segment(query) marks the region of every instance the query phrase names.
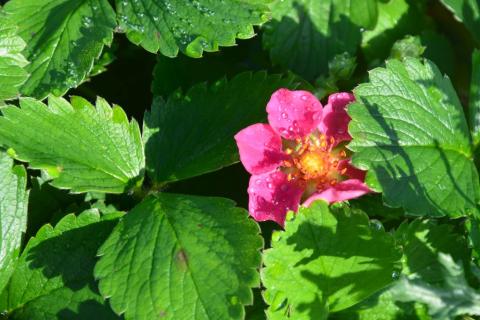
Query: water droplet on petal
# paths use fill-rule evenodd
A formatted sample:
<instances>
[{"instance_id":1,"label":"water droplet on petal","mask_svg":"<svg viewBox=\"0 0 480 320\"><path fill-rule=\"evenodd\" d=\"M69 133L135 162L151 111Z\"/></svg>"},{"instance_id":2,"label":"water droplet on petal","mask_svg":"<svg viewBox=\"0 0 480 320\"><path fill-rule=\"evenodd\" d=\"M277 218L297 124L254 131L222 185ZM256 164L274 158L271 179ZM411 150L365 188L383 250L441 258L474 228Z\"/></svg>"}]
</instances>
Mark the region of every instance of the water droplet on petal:
<instances>
[{"instance_id":1,"label":"water droplet on petal","mask_svg":"<svg viewBox=\"0 0 480 320\"><path fill-rule=\"evenodd\" d=\"M282 112L281 115L282 119L287 119L288 118L288 114L284 112Z\"/></svg>"},{"instance_id":2,"label":"water droplet on petal","mask_svg":"<svg viewBox=\"0 0 480 320\"><path fill-rule=\"evenodd\" d=\"M262 181L260 180L262 179L258 179L254 182L258 185L260 185Z\"/></svg>"},{"instance_id":3,"label":"water droplet on petal","mask_svg":"<svg viewBox=\"0 0 480 320\"><path fill-rule=\"evenodd\" d=\"M268 183L267 186L269 189L273 189L273 184L272 183Z\"/></svg>"},{"instance_id":4,"label":"water droplet on petal","mask_svg":"<svg viewBox=\"0 0 480 320\"><path fill-rule=\"evenodd\" d=\"M308 99L307 95L302 95L301 98L304 102L305 101Z\"/></svg>"},{"instance_id":5,"label":"water droplet on petal","mask_svg":"<svg viewBox=\"0 0 480 320\"><path fill-rule=\"evenodd\" d=\"M287 191L289 187L288 186L287 184L283 184L281 187L281 190L285 192L286 191Z\"/></svg>"}]
</instances>

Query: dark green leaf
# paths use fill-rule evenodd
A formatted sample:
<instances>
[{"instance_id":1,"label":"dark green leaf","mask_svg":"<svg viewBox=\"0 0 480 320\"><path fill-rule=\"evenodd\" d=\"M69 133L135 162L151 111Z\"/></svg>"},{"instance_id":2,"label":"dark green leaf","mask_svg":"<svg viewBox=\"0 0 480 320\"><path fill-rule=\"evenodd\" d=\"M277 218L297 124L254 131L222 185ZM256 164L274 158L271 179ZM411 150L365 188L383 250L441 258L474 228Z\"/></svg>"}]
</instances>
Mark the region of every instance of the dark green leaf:
<instances>
[{"instance_id":1,"label":"dark green leaf","mask_svg":"<svg viewBox=\"0 0 480 320\"><path fill-rule=\"evenodd\" d=\"M470 129L472 133L473 141L476 148L480 143L480 50L475 50L472 55L472 73L470 87L469 107L468 109Z\"/></svg>"},{"instance_id":2,"label":"dark green leaf","mask_svg":"<svg viewBox=\"0 0 480 320\"><path fill-rule=\"evenodd\" d=\"M116 223L118 215L105 216L101 218L97 210L89 210L77 217L72 214L64 217L54 228L49 225L42 227L34 238L31 238L4 293L0 297L0 309L7 312L9 319L17 320L86 319L84 320L100 319L104 320L117 318L98 293L96 283L93 277L93 268L96 261L96 253L99 247L108 236Z\"/></svg>"},{"instance_id":3,"label":"dark green leaf","mask_svg":"<svg viewBox=\"0 0 480 320\"><path fill-rule=\"evenodd\" d=\"M471 33L476 42L480 44L480 35L478 31L480 30L480 2L477 0L440 0L448 9L452 11L455 17L460 21L464 23Z\"/></svg>"},{"instance_id":4,"label":"dark green leaf","mask_svg":"<svg viewBox=\"0 0 480 320\"><path fill-rule=\"evenodd\" d=\"M126 319L242 319L244 315L244 305L253 303L251 287L259 285L258 269L260 265L260 255L259 250L262 246L258 225L252 220L248 219L245 210L234 207L234 203L228 199L187 196L162 193L156 196L150 196L126 215L99 251L100 259L95 268L95 275L100 281L100 291L105 297L109 297L113 310L119 314L125 313Z\"/></svg>"},{"instance_id":5,"label":"dark green leaf","mask_svg":"<svg viewBox=\"0 0 480 320\"><path fill-rule=\"evenodd\" d=\"M361 39L360 26L351 20L352 15L361 20L361 24L371 25L377 17L372 10L362 11L362 17L358 13L359 7L364 7L372 8L376 7L375 1L353 0L334 0L321 1L299 0L285 0L272 2L272 20L264 26L264 45L270 52L273 61L303 76L308 80L313 80L320 75L328 73L328 62L337 54L347 52L351 54L355 53Z\"/></svg>"},{"instance_id":6,"label":"dark green leaf","mask_svg":"<svg viewBox=\"0 0 480 320\"><path fill-rule=\"evenodd\" d=\"M265 121L266 115L266 105L272 93L278 88L289 88L294 89L302 83L298 78L291 76L284 77L275 75L270 76L263 72L256 73L244 73L229 81L221 80L209 87L205 84L196 85L183 96L178 92L165 101L159 97L154 103L151 111L146 113L144 119L144 139L147 162L147 172L156 183L161 183L189 178L213 171L234 163L238 160L237 148L233 138L236 133L245 127L253 123Z\"/></svg>"}]
</instances>

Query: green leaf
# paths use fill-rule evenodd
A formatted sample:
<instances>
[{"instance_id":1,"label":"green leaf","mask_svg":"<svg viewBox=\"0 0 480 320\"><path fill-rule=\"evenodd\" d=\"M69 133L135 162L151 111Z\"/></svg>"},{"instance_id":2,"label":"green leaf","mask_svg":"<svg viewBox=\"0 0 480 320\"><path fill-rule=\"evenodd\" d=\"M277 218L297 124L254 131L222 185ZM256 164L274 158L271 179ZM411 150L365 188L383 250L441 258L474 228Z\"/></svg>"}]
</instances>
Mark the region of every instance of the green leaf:
<instances>
[{"instance_id":1,"label":"green leaf","mask_svg":"<svg viewBox=\"0 0 480 320\"><path fill-rule=\"evenodd\" d=\"M400 0L388 0L384 1L378 1L378 20L374 30L367 30L362 33L362 50L368 61L372 61L376 59L383 62L384 59L388 57L391 48L395 41L399 40L409 34L417 34L419 30L422 30L426 24L427 16L420 1Z\"/></svg>"},{"instance_id":2,"label":"green leaf","mask_svg":"<svg viewBox=\"0 0 480 320\"><path fill-rule=\"evenodd\" d=\"M464 23L467 28L471 33L476 42L480 44L480 36L478 32L480 28L480 2L477 0L440 0L449 10L453 12L455 18Z\"/></svg>"},{"instance_id":3,"label":"green leaf","mask_svg":"<svg viewBox=\"0 0 480 320\"><path fill-rule=\"evenodd\" d=\"M18 96L20 86L27 80L28 74L24 69L28 62L21 53L27 44L17 35L17 27L10 21L8 19L0 18L0 101L14 98Z\"/></svg>"},{"instance_id":4,"label":"green leaf","mask_svg":"<svg viewBox=\"0 0 480 320\"><path fill-rule=\"evenodd\" d=\"M367 182L374 190L383 192L383 197L386 204L392 207L403 207L409 214L433 216L459 216L475 210L480 194L478 174L472 160L472 147L470 135L461 105L449 79L442 76L434 63L408 58L402 63L396 60L388 61L386 68L378 68L370 71L370 82L358 86L354 91L358 102L349 106L349 114L353 118L348 129L353 138L348 147L355 153L352 160L354 165L368 171Z\"/></svg>"},{"instance_id":5,"label":"green leaf","mask_svg":"<svg viewBox=\"0 0 480 320\"><path fill-rule=\"evenodd\" d=\"M110 303L114 311L120 314L125 313L125 319L220 319L244 319L244 305L253 303L251 287L259 285L258 269L260 265L260 250L262 243L258 226L253 220L247 219L247 214L243 209L235 208L233 202L226 199L176 195L163 193L156 196L150 196L126 215L99 251L100 259L95 268L95 275L100 281L100 290L103 296L110 297Z\"/></svg>"},{"instance_id":6,"label":"green leaf","mask_svg":"<svg viewBox=\"0 0 480 320\"><path fill-rule=\"evenodd\" d=\"M14 270L20 250L22 237L26 230L28 194L26 190L27 177L26 172L23 166L13 166L13 160L2 151L0 154L0 271L0 293L7 283L9 278Z\"/></svg>"},{"instance_id":7,"label":"green leaf","mask_svg":"<svg viewBox=\"0 0 480 320\"><path fill-rule=\"evenodd\" d=\"M358 25L368 29L373 29L377 23L378 15L378 4L377 0L354 0L350 2L350 19Z\"/></svg>"},{"instance_id":8,"label":"green leaf","mask_svg":"<svg viewBox=\"0 0 480 320\"><path fill-rule=\"evenodd\" d=\"M67 90L80 84L91 69L95 60L100 54L104 45L109 45L113 38L113 30L115 26L115 13L107 0L11 0L5 5L3 13L19 26L19 34L27 44L24 54L31 63L25 69L30 73L30 77L20 90L23 95L35 97L41 99L45 98L50 92L58 96L63 95Z\"/></svg>"},{"instance_id":9,"label":"green leaf","mask_svg":"<svg viewBox=\"0 0 480 320\"><path fill-rule=\"evenodd\" d=\"M176 57L179 50L186 55L197 58L201 57L204 51L209 52L218 51L219 46L234 46L236 38L247 39L255 35L252 25L259 25L265 22L269 17L265 14L269 11L266 4L269 0L227 0L219 1L197 0L193 1L173 0L116 0L120 28L125 31L129 40L140 45L148 51L155 53L159 51L164 55L170 57Z\"/></svg>"},{"instance_id":10,"label":"green leaf","mask_svg":"<svg viewBox=\"0 0 480 320\"><path fill-rule=\"evenodd\" d=\"M373 20L377 16L371 11L362 11L362 17L355 11L364 6L370 8L376 7L375 1L371 0L364 1L336 0L319 1L301 0L286 0L272 2L272 21L265 25L263 38L265 47L270 50L271 60L299 74L308 80L313 80L320 75L328 73L328 63L335 55L346 52L354 55L361 39L360 26L352 22L353 18L363 18L361 24L371 25Z\"/></svg>"},{"instance_id":11,"label":"green leaf","mask_svg":"<svg viewBox=\"0 0 480 320\"><path fill-rule=\"evenodd\" d=\"M409 302L400 302L393 299L392 289L388 288L383 290L349 309L336 313L334 313L329 316L329 320L393 320L430 320L425 306L419 303Z\"/></svg>"},{"instance_id":12,"label":"green leaf","mask_svg":"<svg viewBox=\"0 0 480 320\"><path fill-rule=\"evenodd\" d=\"M137 122L133 120L129 123L125 112L118 105L111 108L105 100L98 98L96 108L82 98L73 97L70 104L62 98L50 97L48 107L42 103L30 98L21 99L20 108L9 106L2 109L3 117L0 117L0 145L10 148L9 152L17 160L29 162L30 167L45 170L53 180L53 186L60 188L68 188L75 192L95 191L119 193L137 184L143 178L144 158L140 132Z\"/></svg>"},{"instance_id":13,"label":"green leaf","mask_svg":"<svg viewBox=\"0 0 480 320\"><path fill-rule=\"evenodd\" d=\"M465 279L465 273L462 264L456 263L449 254L440 253L438 257L440 263L442 267L443 276L445 279L445 286L433 286L421 279L410 277L411 278L403 277L395 287L394 291L395 299L402 301L415 301L427 304L429 309L429 314L436 320L448 320L453 319L457 316L466 314L473 315L480 315L480 294L468 285Z\"/></svg>"},{"instance_id":14,"label":"green leaf","mask_svg":"<svg viewBox=\"0 0 480 320\"><path fill-rule=\"evenodd\" d=\"M72 214L65 216L54 228L49 225L42 227L34 238L30 239L21 257L9 284L0 299L0 310L5 310L9 318L14 320L61 319L117 319L98 293L93 275L96 251L110 233L116 222L118 215L105 216L101 218L97 210L88 210L77 217Z\"/></svg>"},{"instance_id":15,"label":"green leaf","mask_svg":"<svg viewBox=\"0 0 480 320\"><path fill-rule=\"evenodd\" d=\"M456 261L462 261L467 265L469 258L469 253L466 240L462 235L456 232L451 225L445 224L437 224L433 221L427 221L415 220L409 224L404 223L396 230L395 235L398 244L402 246L403 250L403 264L402 273L411 277L421 277L423 281L433 284L437 284L443 281L442 267L438 260L438 254L442 253L450 255Z\"/></svg>"},{"instance_id":16,"label":"green leaf","mask_svg":"<svg viewBox=\"0 0 480 320\"><path fill-rule=\"evenodd\" d=\"M270 76L263 72L241 74L229 81L221 80L209 87L205 84L196 85L184 95L179 92L171 96L166 102L158 97L154 103L150 112L145 112L143 136L147 161L147 171L152 179L157 183L161 183L189 178L203 174L237 162L238 158L237 148L233 138L236 133L245 127L254 123L265 121L266 115L266 105L272 93L279 88L297 88L302 82L294 76L283 77L274 75Z\"/></svg>"},{"instance_id":17,"label":"green leaf","mask_svg":"<svg viewBox=\"0 0 480 320\"><path fill-rule=\"evenodd\" d=\"M262 274L263 284L266 288L264 296L269 306L268 313L271 319L283 319L287 317L294 319L324 319L328 310L333 312L345 309L361 301L392 282L392 275L397 268L401 254L395 246L393 237L384 231L378 222L369 222L368 218L363 212L346 208L334 208L330 211L326 203L317 201L308 208L301 208L293 221L286 221L285 232L275 232L272 237L272 248L264 253L264 268Z\"/></svg>"},{"instance_id":18,"label":"green leaf","mask_svg":"<svg viewBox=\"0 0 480 320\"><path fill-rule=\"evenodd\" d=\"M480 50L475 50L472 55L472 73L470 87L469 107L468 109L470 129L472 134L474 145L476 148L480 143Z\"/></svg>"}]
</instances>

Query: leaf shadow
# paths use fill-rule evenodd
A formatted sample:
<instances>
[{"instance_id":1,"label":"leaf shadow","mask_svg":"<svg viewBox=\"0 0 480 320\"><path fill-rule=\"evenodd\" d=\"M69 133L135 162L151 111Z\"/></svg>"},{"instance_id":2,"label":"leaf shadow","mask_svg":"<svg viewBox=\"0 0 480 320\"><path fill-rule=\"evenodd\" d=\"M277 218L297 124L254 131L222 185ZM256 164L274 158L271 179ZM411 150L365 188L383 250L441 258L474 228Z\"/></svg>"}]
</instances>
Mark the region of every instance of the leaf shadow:
<instances>
[{"instance_id":1,"label":"leaf shadow","mask_svg":"<svg viewBox=\"0 0 480 320\"><path fill-rule=\"evenodd\" d=\"M62 232L37 244L30 248L26 258L29 268L34 272L41 272L43 276L49 279L61 277L64 286L75 292L79 291L87 287L95 294L99 294L96 282L93 276L93 272L96 261L96 255L99 247L106 240L117 221L115 220L106 220ZM101 304L95 301L85 300L80 306L78 313L78 318L83 317L82 310L86 310L99 309ZM69 309L61 311L63 314L74 311ZM102 308L111 313L107 305L103 305ZM52 234L51 228L48 233ZM54 230L58 232L58 227Z\"/></svg>"},{"instance_id":2,"label":"leaf shadow","mask_svg":"<svg viewBox=\"0 0 480 320\"><path fill-rule=\"evenodd\" d=\"M384 117L379 111L380 107L376 104L370 104L364 100L363 104L370 115L380 126L389 140L388 145L376 145L383 159L382 165L371 167L383 190L396 190L396 196L397 202L390 204L394 207L404 207L408 213L412 213L410 208L404 205L405 201L401 199L408 198L408 202L417 205L416 213L434 214L447 215L451 213L447 211L429 195L418 178L416 173L414 164L410 157L401 146L399 137L393 126L388 124ZM441 148L437 139L435 139L433 148L438 152L440 160L445 169L446 175L450 184L457 194L470 206L475 207L475 203L463 190L454 176L452 168L445 151ZM406 171L397 165L392 164L388 155L400 156L406 167ZM461 133L465 132L465 127L461 126L462 119L452 122L457 124L456 130ZM457 104L452 99L445 102L451 104ZM452 117L460 117L460 114L453 114ZM428 87L433 84L427 83ZM443 99L446 98L444 94Z\"/></svg>"},{"instance_id":3,"label":"leaf shadow","mask_svg":"<svg viewBox=\"0 0 480 320\"><path fill-rule=\"evenodd\" d=\"M97 301L93 300L88 300L81 302L76 311L67 308L60 310L57 314L57 319L64 320L76 320L97 319L106 320L113 319L124 319L123 316L117 316L108 308Z\"/></svg>"},{"instance_id":4,"label":"leaf shadow","mask_svg":"<svg viewBox=\"0 0 480 320\"><path fill-rule=\"evenodd\" d=\"M295 267L312 263L318 263L319 269L314 272L310 270L301 270L301 276L319 288L322 294L322 299L317 296L318 299L328 301L328 306L331 311L341 304L344 296L354 296L362 300L388 285L392 280L392 273L398 268L398 264L401 254L395 247L393 238L384 233L385 237L380 238L374 234L379 231L370 226L362 219L355 219L337 212L336 216L338 223L334 229L309 222L303 222L298 228L296 232L289 237L287 244L292 245L296 252L306 252L310 254L296 263ZM318 318L319 306L314 300L310 302L299 304L296 309L303 312L307 311L312 318ZM337 275L333 275L338 267L334 262L344 261L344 265L350 265L350 269L344 270ZM338 293L342 291L342 299L338 298ZM324 258L330 259L329 265ZM362 271L362 266L366 267Z\"/></svg>"}]
</instances>

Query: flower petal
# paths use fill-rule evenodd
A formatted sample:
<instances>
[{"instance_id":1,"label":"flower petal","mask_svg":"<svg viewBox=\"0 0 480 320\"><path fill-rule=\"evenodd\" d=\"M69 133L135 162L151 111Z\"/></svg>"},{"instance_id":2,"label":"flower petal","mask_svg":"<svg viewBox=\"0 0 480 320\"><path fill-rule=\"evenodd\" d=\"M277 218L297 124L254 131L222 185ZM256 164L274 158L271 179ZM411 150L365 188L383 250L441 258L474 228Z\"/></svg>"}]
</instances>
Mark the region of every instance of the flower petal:
<instances>
[{"instance_id":1,"label":"flower petal","mask_svg":"<svg viewBox=\"0 0 480 320\"><path fill-rule=\"evenodd\" d=\"M357 198L372 191L360 180L354 179L350 179L341 182L322 191L314 194L306 200L303 204L303 206L309 206L314 200L322 199L330 203L338 202L347 200Z\"/></svg>"},{"instance_id":2,"label":"flower petal","mask_svg":"<svg viewBox=\"0 0 480 320\"><path fill-rule=\"evenodd\" d=\"M267 105L268 120L273 129L286 139L291 139L301 138L306 136L315 130L320 123L322 112L322 105L314 95L309 92L299 90L295 91L291 91L287 89L279 89L272 95L270 100Z\"/></svg>"},{"instance_id":3,"label":"flower petal","mask_svg":"<svg viewBox=\"0 0 480 320\"><path fill-rule=\"evenodd\" d=\"M239 150L241 162L249 173L254 174L259 174L269 172L275 169L281 165L283 160L289 159L288 157L282 150L282 143L281 138L268 124L254 124L242 130L235 135L235 139Z\"/></svg>"},{"instance_id":4,"label":"flower petal","mask_svg":"<svg viewBox=\"0 0 480 320\"><path fill-rule=\"evenodd\" d=\"M335 140L335 145L343 141L350 141L351 137L348 131L348 125L351 119L347 113L346 108L347 105L355 100L354 96L350 93L343 92L341 93L336 93L329 96L328 102L323 111L323 116L320 125L318 126L319 130L329 138L333 137Z\"/></svg>"},{"instance_id":5,"label":"flower petal","mask_svg":"<svg viewBox=\"0 0 480 320\"><path fill-rule=\"evenodd\" d=\"M365 179L366 171L361 170L351 165L351 159L346 159L339 161L338 168L339 172L346 168L344 175L351 179L354 179L364 181Z\"/></svg>"},{"instance_id":6,"label":"flower petal","mask_svg":"<svg viewBox=\"0 0 480 320\"><path fill-rule=\"evenodd\" d=\"M284 225L285 217L288 210L297 211L303 190L292 182L287 180L287 175L280 171L274 171L264 174L251 176L248 190L249 198L249 211L251 215L257 221L273 220L282 226Z\"/></svg>"}]
</instances>

